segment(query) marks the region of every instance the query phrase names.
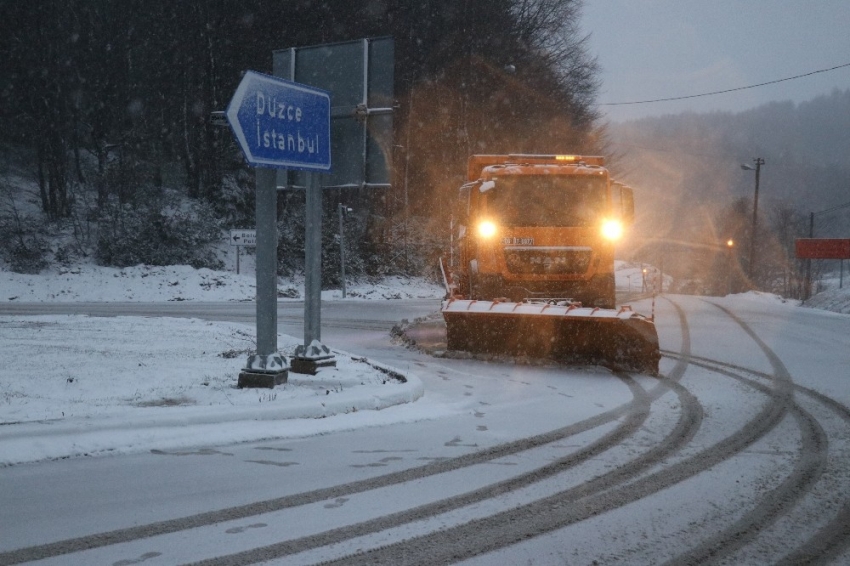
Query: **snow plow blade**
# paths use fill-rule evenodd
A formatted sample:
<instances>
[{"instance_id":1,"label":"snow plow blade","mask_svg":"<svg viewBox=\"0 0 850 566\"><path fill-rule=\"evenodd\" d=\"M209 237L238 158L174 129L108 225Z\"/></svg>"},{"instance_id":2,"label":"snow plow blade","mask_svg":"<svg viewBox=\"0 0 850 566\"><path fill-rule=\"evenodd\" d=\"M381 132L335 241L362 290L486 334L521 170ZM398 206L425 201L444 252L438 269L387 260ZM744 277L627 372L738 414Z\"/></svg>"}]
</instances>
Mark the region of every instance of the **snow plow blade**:
<instances>
[{"instance_id":1,"label":"snow plow blade","mask_svg":"<svg viewBox=\"0 0 850 566\"><path fill-rule=\"evenodd\" d=\"M450 299L443 302L442 313L447 327L447 350L515 356L546 358L568 363L598 365L617 370L657 375L660 356L658 337L653 321L625 307L618 310L610 309L584 308L574 305L562 305L481 301Z\"/></svg>"}]
</instances>

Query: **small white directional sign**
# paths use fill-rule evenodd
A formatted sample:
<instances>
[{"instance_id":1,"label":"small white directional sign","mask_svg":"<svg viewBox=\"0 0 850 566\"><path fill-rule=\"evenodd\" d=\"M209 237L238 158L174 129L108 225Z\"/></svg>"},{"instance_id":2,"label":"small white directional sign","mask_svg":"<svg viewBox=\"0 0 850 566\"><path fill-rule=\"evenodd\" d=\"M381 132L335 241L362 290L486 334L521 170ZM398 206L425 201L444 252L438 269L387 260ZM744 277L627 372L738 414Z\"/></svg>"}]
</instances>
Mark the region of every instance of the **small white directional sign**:
<instances>
[{"instance_id":1,"label":"small white directional sign","mask_svg":"<svg viewBox=\"0 0 850 566\"><path fill-rule=\"evenodd\" d=\"M256 247L256 230L238 229L230 230L230 244L233 246L237 246Z\"/></svg>"},{"instance_id":2,"label":"small white directional sign","mask_svg":"<svg viewBox=\"0 0 850 566\"><path fill-rule=\"evenodd\" d=\"M330 97L328 92L308 86L252 71L247 71L232 98L226 112L227 119L249 164L259 166L329 172L331 168Z\"/></svg>"}]
</instances>

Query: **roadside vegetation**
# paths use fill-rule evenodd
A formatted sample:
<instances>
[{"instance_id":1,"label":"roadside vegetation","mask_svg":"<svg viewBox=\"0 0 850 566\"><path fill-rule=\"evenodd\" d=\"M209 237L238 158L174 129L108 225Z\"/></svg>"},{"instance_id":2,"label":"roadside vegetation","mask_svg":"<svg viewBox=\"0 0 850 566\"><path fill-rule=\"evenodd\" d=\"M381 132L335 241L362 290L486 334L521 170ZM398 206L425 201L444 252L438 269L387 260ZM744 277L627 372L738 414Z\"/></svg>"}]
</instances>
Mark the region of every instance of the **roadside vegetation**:
<instances>
[{"instance_id":1,"label":"roadside vegetation","mask_svg":"<svg viewBox=\"0 0 850 566\"><path fill-rule=\"evenodd\" d=\"M251 228L254 223L254 179L228 129L210 123L210 112L224 109L246 69L271 73L272 50L382 36L395 38L393 188L324 190L323 282L336 284L339 253L337 205L341 203L354 210L345 223L347 271L351 276L437 275L436 259L445 247L452 194L463 178L466 158L472 152L601 151L601 133L593 105L597 87L595 61L587 53L578 27L580 2L573 0L499 0L485 3L428 0L413 3L337 0L325 2L246 0L185 4L162 0L9 2L0 25L0 118L0 158L11 173L0 178L0 233L3 265L14 271L35 273L54 263L90 261L107 266L184 264L216 268L219 260L209 249L228 228ZM280 274L298 274L303 268L303 191L281 191L278 198Z\"/></svg>"}]
</instances>

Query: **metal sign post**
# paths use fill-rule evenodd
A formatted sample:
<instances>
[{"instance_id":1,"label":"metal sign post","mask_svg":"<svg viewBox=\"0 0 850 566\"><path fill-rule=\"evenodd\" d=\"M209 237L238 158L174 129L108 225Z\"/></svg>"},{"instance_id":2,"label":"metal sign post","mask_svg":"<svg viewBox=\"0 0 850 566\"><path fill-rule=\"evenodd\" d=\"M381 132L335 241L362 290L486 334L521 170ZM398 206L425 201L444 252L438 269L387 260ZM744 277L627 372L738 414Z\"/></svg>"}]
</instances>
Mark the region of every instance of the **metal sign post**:
<instances>
[{"instance_id":1,"label":"metal sign post","mask_svg":"<svg viewBox=\"0 0 850 566\"><path fill-rule=\"evenodd\" d=\"M257 352L249 356L245 369L239 375L238 387L273 387L287 380L289 369L285 358L277 351L277 220L276 171L270 168L287 168L327 172L331 169L330 95L322 90L254 72L247 71L224 114L248 162L256 167L256 280Z\"/></svg>"},{"instance_id":2,"label":"metal sign post","mask_svg":"<svg viewBox=\"0 0 850 566\"><path fill-rule=\"evenodd\" d=\"M321 273L321 189L314 174L308 174L308 185L306 191L305 266L305 308L304 345L307 346L321 340L320 319L321 279L313 276L317 271Z\"/></svg>"},{"instance_id":3,"label":"metal sign post","mask_svg":"<svg viewBox=\"0 0 850 566\"><path fill-rule=\"evenodd\" d=\"M239 379L243 386L249 381L256 381L250 374L260 370L261 377L269 378L262 374L285 372L285 360L277 353L277 248L275 170L266 168L257 168L255 172L256 178L256 215L257 229L256 264L256 303L257 353L249 357L247 368L254 371L241 373ZM285 374L280 384L287 379ZM271 386L278 384L276 380Z\"/></svg>"},{"instance_id":4,"label":"metal sign post","mask_svg":"<svg viewBox=\"0 0 850 566\"><path fill-rule=\"evenodd\" d=\"M322 205L321 187L317 173L307 173L305 224L305 305L304 328L304 344L297 347L291 361L291 368L294 373L315 374L320 367L331 367L336 365L335 358L328 348L321 343L321 239Z\"/></svg>"}]
</instances>

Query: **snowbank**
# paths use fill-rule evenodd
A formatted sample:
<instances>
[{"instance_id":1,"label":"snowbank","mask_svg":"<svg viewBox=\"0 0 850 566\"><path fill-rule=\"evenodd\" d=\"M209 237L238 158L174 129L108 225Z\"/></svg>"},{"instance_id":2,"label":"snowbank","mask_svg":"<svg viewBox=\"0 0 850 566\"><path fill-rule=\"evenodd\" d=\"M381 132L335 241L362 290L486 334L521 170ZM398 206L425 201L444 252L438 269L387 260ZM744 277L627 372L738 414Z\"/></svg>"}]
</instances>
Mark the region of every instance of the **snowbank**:
<instances>
[{"instance_id":1,"label":"snowbank","mask_svg":"<svg viewBox=\"0 0 850 566\"><path fill-rule=\"evenodd\" d=\"M254 275L194 268L187 266L149 266L141 265L122 269L89 265L83 265L78 267L51 269L37 275L25 275L0 270L0 301L35 302L151 302L174 301L250 301L255 299L256 288ZM386 279L378 284L352 282L347 287L347 296L356 299L380 299L442 298L444 294L442 287L427 282L420 278L407 279L395 277ZM280 299L298 299L304 295L304 279L280 280L278 286ZM341 290L327 290L322 292L325 299L341 298Z\"/></svg>"}]
</instances>

